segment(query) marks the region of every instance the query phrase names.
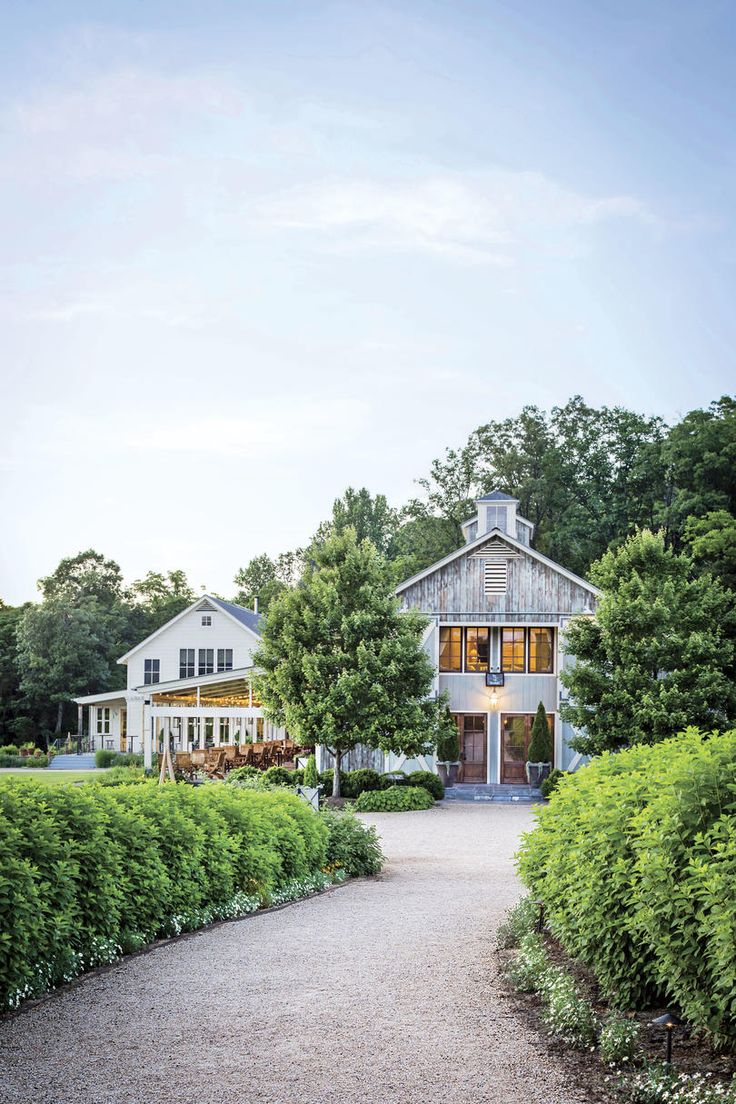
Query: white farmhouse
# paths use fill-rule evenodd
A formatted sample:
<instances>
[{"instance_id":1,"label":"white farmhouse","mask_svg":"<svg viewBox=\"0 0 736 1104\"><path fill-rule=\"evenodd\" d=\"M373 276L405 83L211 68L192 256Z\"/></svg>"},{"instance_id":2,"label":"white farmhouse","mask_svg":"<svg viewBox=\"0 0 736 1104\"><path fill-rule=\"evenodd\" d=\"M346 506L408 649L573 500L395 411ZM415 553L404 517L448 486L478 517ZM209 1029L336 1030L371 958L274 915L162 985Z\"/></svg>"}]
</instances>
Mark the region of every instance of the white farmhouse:
<instances>
[{"instance_id":1,"label":"white farmhouse","mask_svg":"<svg viewBox=\"0 0 736 1104\"><path fill-rule=\"evenodd\" d=\"M207 593L117 660L127 667L127 689L75 698L79 711L79 733L88 732L92 749L104 748L119 751L143 752L146 767L150 767L155 753L168 737L172 739L174 751L251 741L284 739L285 731L268 723L252 690L253 653L260 642L261 614Z\"/></svg>"}]
</instances>

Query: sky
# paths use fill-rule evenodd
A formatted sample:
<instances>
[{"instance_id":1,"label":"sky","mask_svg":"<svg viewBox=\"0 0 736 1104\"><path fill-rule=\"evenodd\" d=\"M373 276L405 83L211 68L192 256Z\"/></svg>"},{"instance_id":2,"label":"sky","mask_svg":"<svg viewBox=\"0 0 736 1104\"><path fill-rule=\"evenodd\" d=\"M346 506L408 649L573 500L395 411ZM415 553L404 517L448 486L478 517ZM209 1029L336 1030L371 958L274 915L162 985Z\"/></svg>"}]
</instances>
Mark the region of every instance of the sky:
<instances>
[{"instance_id":1,"label":"sky","mask_svg":"<svg viewBox=\"0 0 736 1104\"><path fill-rule=\"evenodd\" d=\"M91 546L118 561L129 583L149 571L183 568L194 586L231 596L235 571L253 556L304 545L346 486L364 486L399 505L418 491L414 482L446 448L461 445L478 424L515 414L528 402L547 409L580 392L590 404L624 405L671 420L734 389L736 222L736 10L730 1L500 0L404 3L221 2L6 0L0 7L0 356L3 416L0 437L0 598L12 604L37 598L36 581L65 557Z\"/></svg>"}]
</instances>

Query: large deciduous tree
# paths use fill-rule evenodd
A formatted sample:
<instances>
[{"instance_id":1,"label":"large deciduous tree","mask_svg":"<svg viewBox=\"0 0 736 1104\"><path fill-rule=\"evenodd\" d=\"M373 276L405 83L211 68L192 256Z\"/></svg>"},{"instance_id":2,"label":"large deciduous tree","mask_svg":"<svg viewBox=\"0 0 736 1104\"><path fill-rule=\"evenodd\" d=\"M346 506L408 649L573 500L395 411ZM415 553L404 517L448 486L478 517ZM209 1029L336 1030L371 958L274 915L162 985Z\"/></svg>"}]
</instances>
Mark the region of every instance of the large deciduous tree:
<instances>
[{"instance_id":1,"label":"large deciduous tree","mask_svg":"<svg viewBox=\"0 0 736 1104\"><path fill-rule=\"evenodd\" d=\"M373 497L365 486L357 490L349 486L342 496L334 501L331 519L321 524L313 540L313 545L317 547L332 535L343 533L348 529L353 529L359 541L366 539L370 540L382 556L390 556L392 552L392 545L399 526L398 513L389 505L385 495L379 494Z\"/></svg>"},{"instance_id":2,"label":"large deciduous tree","mask_svg":"<svg viewBox=\"0 0 736 1104\"><path fill-rule=\"evenodd\" d=\"M306 745L323 744L334 758L333 796L340 796L340 766L344 755L358 745L414 755L431 749L436 737L437 703L429 699L433 670L420 639L427 620L415 611L401 614L393 594L389 568L370 540L358 541L354 530L349 528L316 546L299 586L276 597L268 613L262 644L253 658L261 673L256 681L267 715Z\"/></svg>"},{"instance_id":3,"label":"large deciduous tree","mask_svg":"<svg viewBox=\"0 0 736 1104\"><path fill-rule=\"evenodd\" d=\"M235 602L252 609L257 596L259 600L259 611L265 614L276 597L295 584L299 576L302 554L300 550L291 552L283 553L273 558L264 553L251 559L246 566L238 571L234 579L235 584L238 588L235 598Z\"/></svg>"},{"instance_id":4,"label":"large deciduous tree","mask_svg":"<svg viewBox=\"0 0 736 1104\"><path fill-rule=\"evenodd\" d=\"M561 676L572 700L561 707L562 718L582 730L571 745L586 755L664 739L693 724L706 729L722 729L736 718L736 690L734 684L734 649L735 623L733 595L708 574L694 577L690 558L666 548L663 534L644 530L632 536L620 548L608 552L591 568L590 577L604 591L594 618L576 617L566 632L566 646L577 662Z\"/></svg>"},{"instance_id":5,"label":"large deciduous tree","mask_svg":"<svg viewBox=\"0 0 736 1104\"><path fill-rule=\"evenodd\" d=\"M133 618L139 633L139 638L155 631L194 602L196 595L187 578L186 573L178 568L164 573L149 570L144 578L136 581L131 586L127 596L134 606L134 612L141 615Z\"/></svg>"}]
</instances>

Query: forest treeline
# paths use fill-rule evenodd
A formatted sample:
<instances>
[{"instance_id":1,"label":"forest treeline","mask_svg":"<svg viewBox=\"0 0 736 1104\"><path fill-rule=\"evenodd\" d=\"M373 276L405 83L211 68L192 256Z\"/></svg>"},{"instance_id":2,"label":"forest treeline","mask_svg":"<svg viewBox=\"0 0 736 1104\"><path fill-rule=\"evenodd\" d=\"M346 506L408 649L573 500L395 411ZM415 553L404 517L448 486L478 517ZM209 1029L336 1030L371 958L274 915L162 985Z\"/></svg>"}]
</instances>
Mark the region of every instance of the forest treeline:
<instances>
[{"instance_id":1,"label":"forest treeline","mask_svg":"<svg viewBox=\"0 0 736 1104\"><path fill-rule=\"evenodd\" d=\"M732 590L736 585L736 397L724 396L703 409L692 410L675 424L620 407L590 407L577 395L549 412L526 405L516 417L481 424L461 447L449 448L417 482L417 496L396 508L381 494L349 488L334 502L332 513L303 548L256 556L237 571L232 592L222 596L251 607L257 594L263 612L279 591L296 583L312 549L330 533L354 527L359 538L369 538L386 558L398 583L462 545L461 523L474 513L474 499L495 487L520 499L520 513L535 524L535 548L577 573L585 576L592 563L639 528L661 530L667 547L690 556L694 572L710 572ZM197 595L182 570L154 571L127 587L117 562L92 549L62 560L53 573L39 581L40 601L13 607L0 602L0 744L44 740L77 724L70 697L125 686L125 668L115 662L120 655L194 601Z\"/></svg>"}]
</instances>

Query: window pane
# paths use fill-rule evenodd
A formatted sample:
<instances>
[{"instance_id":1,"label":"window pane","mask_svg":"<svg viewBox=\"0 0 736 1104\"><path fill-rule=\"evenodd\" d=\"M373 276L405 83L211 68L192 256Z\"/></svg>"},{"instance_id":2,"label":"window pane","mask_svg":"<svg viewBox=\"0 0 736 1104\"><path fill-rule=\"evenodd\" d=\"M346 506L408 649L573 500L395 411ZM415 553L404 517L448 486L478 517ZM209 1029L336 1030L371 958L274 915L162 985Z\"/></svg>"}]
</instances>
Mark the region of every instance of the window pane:
<instances>
[{"instance_id":1,"label":"window pane","mask_svg":"<svg viewBox=\"0 0 736 1104\"><path fill-rule=\"evenodd\" d=\"M553 673L553 646L554 636L552 628L531 628L530 632L529 653L529 668L531 672L540 673Z\"/></svg>"},{"instance_id":2,"label":"window pane","mask_svg":"<svg viewBox=\"0 0 736 1104\"><path fill-rule=\"evenodd\" d=\"M503 672L525 672L525 651L524 644L526 631L522 628L503 628L502 633L501 664Z\"/></svg>"},{"instance_id":3,"label":"window pane","mask_svg":"<svg viewBox=\"0 0 736 1104\"><path fill-rule=\"evenodd\" d=\"M489 664L489 627L480 628L469 627L466 632L465 667L466 671L487 671Z\"/></svg>"},{"instance_id":4,"label":"window pane","mask_svg":"<svg viewBox=\"0 0 736 1104\"><path fill-rule=\"evenodd\" d=\"M440 671L461 671L462 667L461 659L462 635L462 628L458 627L441 626L440 631L440 660L439 667Z\"/></svg>"}]
</instances>

